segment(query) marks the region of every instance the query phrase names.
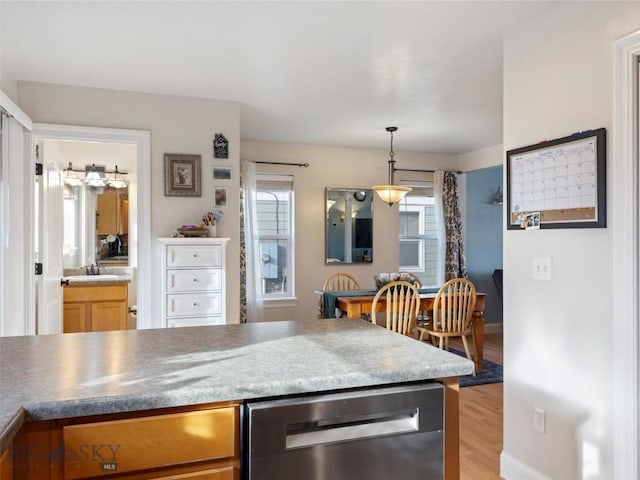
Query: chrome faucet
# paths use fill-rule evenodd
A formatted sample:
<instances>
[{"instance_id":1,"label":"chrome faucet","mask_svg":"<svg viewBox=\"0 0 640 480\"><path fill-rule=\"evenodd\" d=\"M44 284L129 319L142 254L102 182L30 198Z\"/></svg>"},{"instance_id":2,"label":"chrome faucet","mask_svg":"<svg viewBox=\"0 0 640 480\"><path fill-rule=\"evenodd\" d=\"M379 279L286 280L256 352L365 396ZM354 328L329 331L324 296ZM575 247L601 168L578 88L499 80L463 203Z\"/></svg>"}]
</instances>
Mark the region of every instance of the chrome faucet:
<instances>
[{"instance_id":1,"label":"chrome faucet","mask_svg":"<svg viewBox=\"0 0 640 480\"><path fill-rule=\"evenodd\" d=\"M100 266L96 264L91 264L93 265L87 266L85 268L86 275L100 275Z\"/></svg>"}]
</instances>

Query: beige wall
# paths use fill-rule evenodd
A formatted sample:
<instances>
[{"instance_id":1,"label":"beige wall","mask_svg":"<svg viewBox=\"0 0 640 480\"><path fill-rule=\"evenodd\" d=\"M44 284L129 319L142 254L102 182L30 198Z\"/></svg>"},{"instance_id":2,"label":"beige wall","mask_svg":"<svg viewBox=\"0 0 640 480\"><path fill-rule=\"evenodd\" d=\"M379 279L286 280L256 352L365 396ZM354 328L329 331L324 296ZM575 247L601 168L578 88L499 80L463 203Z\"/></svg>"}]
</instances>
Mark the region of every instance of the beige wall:
<instances>
[{"instance_id":1,"label":"beige wall","mask_svg":"<svg viewBox=\"0 0 640 480\"><path fill-rule=\"evenodd\" d=\"M612 231L615 227L610 220L607 229L567 229L528 231L508 231L504 233L504 449L502 459L503 475L507 480L525 478L584 479L613 478L612 391L613 362L612 299ZM617 179L612 178L613 107L614 41L640 27L640 4L636 2L566 2L558 4L505 37L504 146L507 150L593 128L606 127L608 132L608 195L617 188ZM532 257L550 257L552 261L552 282L532 281ZM534 406L546 410L546 432L542 434L532 428Z\"/></svg>"},{"instance_id":2,"label":"beige wall","mask_svg":"<svg viewBox=\"0 0 640 480\"><path fill-rule=\"evenodd\" d=\"M324 265L324 187L344 187L365 188L387 181L387 149L376 150L337 148L303 145L239 141L239 104L210 100L115 91L27 82L19 82L19 105L35 122L147 130L151 131L151 239L171 234L181 223L197 223L204 212L211 209L213 194L212 166L216 165L233 167L233 181L228 185L230 204L218 229L218 235L230 237L227 264L229 292L227 298L228 322L238 322L239 286L238 260L239 256L239 159L311 163L309 168L259 165L258 171L291 174L295 175L296 213L296 301L266 305L264 320L310 319L317 317L317 300L313 290L321 288L325 277L341 268L346 268L357 276L364 286L372 286L375 273L398 270L397 206L390 207L376 198L374 205L374 260L372 264L344 267ZM202 155L202 198L164 197L163 153L189 153ZM458 156L452 155L396 151L397 168L438 169L460 170ZM212 160L212 134L223 132L230 142L230 160ZM159 296L159 248L152 239L152 300ZM396 180L420 178L421 174L397 172ZM152 320L159 316L159 307L153 303ZM401 133L396 136L396 146L401 144ZM387 137L382 128L381 136Z\"/></svg>"},{"instance_id":3,"label":"beige wall","mask_svg":"<svg viewBox=\"0 0 640 480\"><path fill-rule=\"evenodd\" d=\"M398 271L398 227L397 206L390 207L376 197L373 208L374 214L374 237L373 260L372 264L326 265L324 261L324 225L325 187L369 188L373 185L387 182L388 151L382 150L351 149L288 144L242 141L241 158L251 160L310 163L310 168L257 165L258 171L291 174L295 175L296 216L296 268L295 292L298 300L290 306L266 305L264 320L311 319L316 317L318 312L317 299L313 291L321 289L325 278L333 272L346 270L355 275L364 287L373 287L375 274L381 272ZM396 150L396 168L437 169L459 169L457 156L451 155L408 152ZM419 178L421 174L397 172L395 180ZM401 130L394 139L396 147L401 145ZM382 128L381 136L387 135Z\"/></svg>"},{"instance_id":4,"label":"beige wall","mask_svg":"<svg viewBox=\"0 0 640 480\"><path fill-rule=\"evenodd\" d=\"M230 237L227 260L227 310L229 323L237 323L239 318L239 289L234 287L239 285L239 210L238 185L240 133L239 116L240 105L232 102L95 89L27 82L18 82L18 104L35 122L84 126L147 130L151 132L151 256L152 262L151 285L138 288L150 288L152 302L151 321L159 322L159 303L160 281L159 260L160 250L155 238L170 235L180 224L199 223L203 214L213 208L213 188L212 169L213 165L233 167L233 180L224 184L231 189L224 218L218 228L218 235ZM202 197L165 197L164 192L164 161L162 156L166 153L200 154L202 158ZM230 142L229 160L213 160L212 143L215 133L223 133Z\"/></svg>"},{"instance_id":5,"label":"beige wall","mask_svg":"<svg viewBox=\"0 0 640 480\"><path fill-rule=\"evenodd\" d=\"M504 154L503 145L499 144L494 146L460 155L459 158L462 170L468 172L490 167L500 165L504 163Z\"/></svg>"}]
</instances>

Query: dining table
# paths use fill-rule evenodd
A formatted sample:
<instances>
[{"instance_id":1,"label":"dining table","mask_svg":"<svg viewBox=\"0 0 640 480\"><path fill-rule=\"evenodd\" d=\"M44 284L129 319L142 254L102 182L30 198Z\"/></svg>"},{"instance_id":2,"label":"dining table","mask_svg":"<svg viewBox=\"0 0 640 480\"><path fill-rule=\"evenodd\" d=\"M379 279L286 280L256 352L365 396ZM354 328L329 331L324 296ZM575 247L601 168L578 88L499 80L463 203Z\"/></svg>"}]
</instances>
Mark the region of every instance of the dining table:
<instances>
[{"instance_id":1,"label":"dining table","mask_svg":"<svg viewBox=\"0 0 640 480\"><path fill-rule=\"evenodd\" d=\"M334 318L336 311L342 312L350 319L357 319L366 314L371 314L373 300L377 292L373 290L353 290L349 291L334 291L322 292L322 304L323 318ZM473 344L473 358L476 373L482 371L484 347L484 332L485 326L484 315L487 293L476 292L476 302L472 316L471 329ZM431 311L438 289L432 288L420 288L420 311ZM384 299L380 298L376 311L384 311Z\"/></svg>"}]
</instances>

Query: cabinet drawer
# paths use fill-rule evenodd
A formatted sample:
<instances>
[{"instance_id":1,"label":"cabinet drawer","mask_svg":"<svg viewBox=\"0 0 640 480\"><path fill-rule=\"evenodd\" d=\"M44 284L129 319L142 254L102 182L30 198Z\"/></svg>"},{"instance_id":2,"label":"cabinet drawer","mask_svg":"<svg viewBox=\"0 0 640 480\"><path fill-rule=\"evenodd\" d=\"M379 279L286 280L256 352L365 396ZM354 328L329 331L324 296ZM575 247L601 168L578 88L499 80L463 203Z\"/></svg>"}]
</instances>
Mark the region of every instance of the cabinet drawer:
<instances>
[{"instance_id":1,"label":"cabinet drawer","mask_svg":"<svg viewBox=\"0 0 640 480\"><path fill-rule=\"evenodd\" d=\"M209 316L205 317L198 317L176 318L169 318L167 321L167 327L172 328L181 327L202 326L217 325L221 325L225 324L225 319L221 316Z\"/></svg>"},{"instance_id":2,"label":"cabinet drawer","mask_svg":"<svg viewBox=\"0 0 640 480\"><path fill-rule=\"evenodd\" d=\"M222 252L222 247L219 245L189 245L185 246L167 246L167 267L187 267L200 266L204 267L209 266L221 266Z\"/></svg>"},{"instance_id":3,"label":"cabinet drawer","mask_svg":"<svg viewBox=\"0 0 640 480\"><path fill-rule=\"evenodd\" d=\"M222 273L221 269L191 269L187 270L167 270L166 276L167 292L178 292L204 290L220 290L222 287Z\"/></svg>"},{"instance_id":4,"label":"cabinet drawer","mask_svg":"<svg viewBox=\"0 0 640 480\"><path fill-rule=\"evenodd\" d=\"M171 294L167 295L167 314L170 316L184 316L207 315L222 314L222 296L221 292L211 292L209 293L177 294Z\"/></svg>"},{"instance_id":5,"label":"cabinet drawer","mask_svg":"<svg viewBox=\"0 0 640 480\"><path fill-rule=\"evenodd\" d=\"M63 289L63 296L64 302L110 301L117 300L127 300L128 294L128 284L122 284L120 285L74 286L65 286Z\"/></svg>"},{"instance_id":6,"label":"cabinet drawer","mask_svg":"<svg viewBox=\"0 0 640 480\"><path fill-rule=\"evenodd\" d=\"M230 458L237 456L238 408L233 406L211 410L137 418L69 426L63 427L63 439L65 456L64 471L65 478L71 479L84 478L93 478L104 475L177 465L200 461ZM223 475L214 478L226 479L230 477Z\"/></svg>"},{"instance_id":7,"label":"cabinet drawer","mask_svg":"<svg viewBox=\"0 0 640 480\"><path fill-rule=\"evenodd\" d=\"M156 480L233 480L239 476L235 474L235 468L231 466L224 467L204 470L196 472L173 475L169 476L155 477Z\"/></svg>"}]
</instances>

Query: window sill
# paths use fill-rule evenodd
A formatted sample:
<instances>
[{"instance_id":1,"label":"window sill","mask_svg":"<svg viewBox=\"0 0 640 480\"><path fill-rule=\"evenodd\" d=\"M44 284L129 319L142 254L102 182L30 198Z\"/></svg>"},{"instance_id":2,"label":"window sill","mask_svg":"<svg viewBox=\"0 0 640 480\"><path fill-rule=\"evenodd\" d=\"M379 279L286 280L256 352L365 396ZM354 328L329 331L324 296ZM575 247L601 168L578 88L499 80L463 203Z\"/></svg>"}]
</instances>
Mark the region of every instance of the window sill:
<instances>
[{"instance_id":1,"label":"window sill","mask_svg":"<svg viewBox=\"0 0 640 480\"><path fill-rule=\"evenodd\" d=\"M265 309L276 308L283 308L294 307L296 306L297 298L295 297L284 297L280 298L263 298L263 305Z\"/></svg>"}]
</instances>

